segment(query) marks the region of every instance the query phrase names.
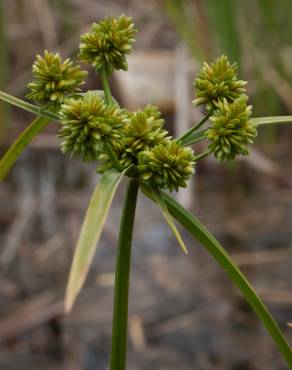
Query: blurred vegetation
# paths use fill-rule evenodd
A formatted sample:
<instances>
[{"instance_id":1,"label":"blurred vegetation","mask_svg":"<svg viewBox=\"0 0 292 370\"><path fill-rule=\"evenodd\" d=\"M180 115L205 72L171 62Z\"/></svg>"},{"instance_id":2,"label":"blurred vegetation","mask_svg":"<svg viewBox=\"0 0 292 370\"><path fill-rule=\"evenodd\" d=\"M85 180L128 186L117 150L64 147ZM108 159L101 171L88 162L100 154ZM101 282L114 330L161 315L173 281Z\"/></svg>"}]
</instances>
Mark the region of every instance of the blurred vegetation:
<instances>
[{"instance_id":1,"label":"blurred vegetation","mask_svg":"<svg viewBox=\"0 0 292 370\"><path fill-rule=\"evenodd\" d=\"M0 0L0 43L1 47L0 58L0 90L4 90L8 79L9 72L8 51L6 39L5 24L5 17L3 4L3 0ZM5 137L6 133L6 129L8 125L9 121L9 106L1 101L0 106L0 145Z\"/></svg>"},{"instance_id":2,"label":"blurred vegetation","mask_svg":"<svg viewBox=\"0 0 292 370\"><path fill-rule=\"evenodd\" d=\"M253 115L268 115L281 114L292 111L292 102L284 98L285 93L292 91L292 71L290 62L292 55L292 26L288 9L291 4L291 0L283 0L279 1L269 0L242 1L236 0L222 0L218 1L212 0L165 0L166 9L179 33L188 46L195 59L200 61L209 60L223 53L227 55L232 61L236 61L240 67L240 72L249 82L250 93L255 107Z\"/></svg>"}]
</instances>

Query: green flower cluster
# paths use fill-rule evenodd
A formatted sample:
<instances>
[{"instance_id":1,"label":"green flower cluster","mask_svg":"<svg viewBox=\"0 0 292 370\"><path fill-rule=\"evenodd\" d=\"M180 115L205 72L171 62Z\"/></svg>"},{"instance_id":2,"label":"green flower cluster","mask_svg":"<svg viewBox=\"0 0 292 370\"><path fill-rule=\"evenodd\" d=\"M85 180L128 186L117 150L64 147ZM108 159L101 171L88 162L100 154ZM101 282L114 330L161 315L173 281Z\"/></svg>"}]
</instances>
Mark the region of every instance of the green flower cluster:
<instances>
[{"instance_id":1,"label":"green flower cluster","mask_svg":"<svg viewBox=\"0 0 292 370\"><path fill-rule=\"evenodd\" d=\"M211 111L216 108L217 104L224 99L228 102L231 102L244 94L246 82L237 79L237 64L231 64L226 56L222 55L212 64L204 63L202 69L194 81L195 94L196 98L193 102L195 106L204 104L207 111Z\"/></svg>"},{"instance_id":2,"label":"green flower cluster","mask_svg":"<svg viewBox=\"0 0 292 370\"><path fill-rule=\"evenodd\" d=\"M164 121L161 117L161 114L156 107L152 105L148 105L144 110L139 110L133 113L129 112L128 121L127 125L124 127L124 131L122 151L120 158L122 165L126 167L132 164L137 164L138 159L138 155L141 151L148 150L165 141L168 133L167 131L163 129Z\"/></svg>"},{"instance_id":3,"label":"green flower cluster","mask_svg":"<svg viewBox=\"0 0 292 370\"><path fill-rule=\"evenodd\" d=\"M256 126L250 122L251 106L247 106L247 96L242 96L230 103L225 99L217 103L217 108L214 112L213 116L210 119L213 124L207 131L206 136L211 142L209 148L213 151L216 158L221 161L234 159L238 154L247 155L248 153L247 145L253 142L257 134Z\"/></svg>"},{"instance_id":4,"label":"green flower cluster","mask_svg":"<svg viewBox=\"0 0 292 370\"><path fill-rule=\"evenodd\" d=\"M43 56L37 55L36 61L34 63L32 69L34 80L27 85L31 91L27 94L28 98L49 107L58 107L64 100L65 96L79 91L79 86L83 84L84 80L87 75L87 71L81 71L80 66L76 65L69 59L62 61L58 53L55 54L45 51Z\"/></svg>"},{"instance_id":5,"label":"green flower cluster","mask_svg":"<svg viewBox=\"0 0 292 370\"><path fill-rule=\"evenodd\" d=\"M135 38L136 30L132 21L132 18L121 15L119 18L107 17L98 23L92 23L91 32L81 35L81 40L79 56L81 61L92 64L96 71L99 71L104 68L106 69L107 73L111 73L114 69L119 70L127 70L128 66L126 58L128 54L130 54Z\"/></svg>"},{"instance_id":6,"label":"green flower cluster","mask_svg":"<svg viewBox=\"0 0 292 370\"><path fill-rule=\"evenodd\" d=\"M194 81L196 99L193 101L194 105L199 105L203 104L209 113L212 126L206 130L206 136L210 141L209 149L213 152L216 158L221 161L228 160L232 160L238 155L248 155L248 144L252 144L257 134L256 127L250 120L251 106L246 105L248 98L245 94L245 81L238 80L236 72L237 67L236 64L231 64L225 55L221 55L215 62L210 64L204 63L202 69Z\"/></svg>"},{"instance_id":7,"label":"green flower cluster","mask_svg":"<svg viewBox=\"0 0 292 370\"><path fill-rule=\"evenodd\" d=\"M139 154L139 161L138 170L142 180L145 184L157 186L160 188L166 188L170 190L177 190L181 187L186 187L186 182L194 172L194 158L193 151L189 148L182 147L179 141L175 140L170 140L156 146L152 150L144 151Z\"/></svg>"},{"instance_id":8,"label":"green flower cluster","mask_svg":"<svg viewBox=\"0 0 292 370\"><path fill-rule=\"evenodd\" d=\"M163 129L164 120L161 118L161 114L156 107L149 105L144 109L133 113L122 110L115 105L108 106L100 96L95 93L89 92L78 98L68 98L61 107L60 112L61 128L58 136L62 139L61 149L63 153L80 155L84 161L100 161L101 165L97 168L99 173L116 166L112 159L113 154L123 170L133 165L135 174L143 184L154 185L171 190L186 186L186 182L194 171L194 156L191 149L182 147L178 141L170 139L167 131Z\"/></svg>"},{"instance_id":9,"label":"green flower cluster","mask_svg":"<svg viewBox=\"0 0 292 370\"><path fill-rule=\"evenodd\" d=\"M59 137L63 139L61 147L63 153L74 154L80 155L84 161L95 161L99 159L100 155L104 153L104 145L109 142L115 149L120 150L121 133L121 129L125 122L126 114L115 105L110 106L106 105L103 99L95 93L88 92L78 99L72 98L67 99L61 107L59 114L61 122Z\"/></svg>"}]
</instances>

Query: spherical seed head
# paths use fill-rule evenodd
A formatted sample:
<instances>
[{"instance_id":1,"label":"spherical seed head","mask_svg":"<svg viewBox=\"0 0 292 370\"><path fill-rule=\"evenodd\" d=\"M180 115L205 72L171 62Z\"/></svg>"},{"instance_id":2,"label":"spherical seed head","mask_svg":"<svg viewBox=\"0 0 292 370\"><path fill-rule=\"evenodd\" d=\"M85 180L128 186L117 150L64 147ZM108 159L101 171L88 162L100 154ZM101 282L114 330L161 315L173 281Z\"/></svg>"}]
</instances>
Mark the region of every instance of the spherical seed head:
<instances>
[{"instance_id":1,"label":"spherical seed head","mask_svg":"<svg viewBox=\"0 0 292 370\"><path fill-rule=\"evenodd\" d=\"M63 139L61 146L62 153L76 154L82 157L83 161L97 161L104 152L104 146L106 142L110 143L113 147L121 140L120 135L120 129L124 123L125 115L118 107L114 105L110 106L106 105L103 99L93 92L88 92L82 97L77 99L71 98L67 99L61 107L60 114L61 127L59 133L59 137Z\"/></svg>"},{"instance_id":2,"label":"spherical seed head","mask_svg":"<svg viewBox=\"0 0 292 370\"><path fill-rule=\"evenodd\" d=\"M217 109L214 111L214 115L210 118L213 124L207 131L206 135L211 142L209 148L213 151L216 158L221 161L225 160L229 161L233 159L238 155L248 155L248 144L253 143L254 140L257 134L256 126L250 122L251 106L247 106L247 97L243 96L234 101L233 103L229 103L226 99L217 103Z\"/></svg>"},{"instance_id":3,"label":"spherical seed head","mask_svg":"<svg viewBox=\"0 0 292 370\"><path fill-rule=\"evenodd\" d=\"M122 164L126 167L131 164L137 164L138 159L137 159L139 152L148 150L161 143L166 141L168 132L163 129L164 122L158 109L158 108L152 105L148 105L143 110L139 110L133 113L129 113L127 123L124 130L123 151L120 160Z\"/></svg>"},{"instance_id":4,"label":"spherical seed head","mask_svg":"<svg viewBox=\"0 0 292 370\"><path fill-rule=\"evenodd\" d=\"M156 186L163 189L176 190L176 191L181 187L186 187L186 182L194 172L194 157L192 148L182 147L179 141L171 140L156 146L150 150L146 151L140 153L138 158L139 160L138 170L140 174L140 178L141 182L150 185Z\"/></svg>"},{"instance_id":5,"label":"spherical seed head","mask_svg":"<svg viewBox=\"0 0 292 370\"><path fill-rule=\"evenodd\" d=\"M196 98L192 103L196 106L204 104L206 108L209 112L215 108L217 103L225 99L229 102L233 101L244 94L246 82L237 79L237 64L231 64L226 56L222 55L212 64L204 63L201 70L194 81L195 94Z\"/></svg>"},{"instance_id":6,"label":"spherical seed head","mask_svg":"<svg viewBox=\"0 0 292 370\"><path fill-rule=\"evenodd\" d=\"M81 61L91 64L98 71L105 68L108 73L111 73L114 69L119 70L127 70L128 66L126 58L128 54L130 54L135 38L136 30L133 23L132 18L121 15L119 18L107 17L98 23L93 23L90 32L81 35L81 39L79 56Z\"/></svg>"},{"instance_id":7,"label":"spherical seed head","mask_svg":"<svg viewBox=\"0 0 292 370\"><path fill-rule=\"evenodd\" d=\"M45 105L54 106L60 105L63 101L66 95L79 91L79 86L83 84L84 80L87 75L87 71L81 71L80 66L76 65L69 59L62 61L58 53L55 54L45 51L43 56L37 55L36 60L33 64L32 69L34 80L28 84L28 88L31 90L27 95L28 98Z\"/></svg>"}]
</instances>

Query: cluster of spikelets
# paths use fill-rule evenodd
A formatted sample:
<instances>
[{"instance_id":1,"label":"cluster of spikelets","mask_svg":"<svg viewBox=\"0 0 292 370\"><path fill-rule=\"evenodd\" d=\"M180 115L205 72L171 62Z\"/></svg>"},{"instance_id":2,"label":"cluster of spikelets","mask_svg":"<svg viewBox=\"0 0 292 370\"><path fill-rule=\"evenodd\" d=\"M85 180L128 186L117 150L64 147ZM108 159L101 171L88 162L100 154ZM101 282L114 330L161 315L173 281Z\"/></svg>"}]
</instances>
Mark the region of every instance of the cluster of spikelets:
<instances>
[{"instance_id":1,"label":"cluster of spikelets","mask_svg":"<svg viewBox=\"0 0 292 370\"><path fill-rule=\"evenodd\" d=\"M81 35L81 40L79 56L81 61L91 64L95 68L97 72L105 68L107 72L111 72L114 70L127 70L128 66L126 56L130 54L137 30L135 29L131 18L123 15L118 18L108 17L98 23L92 23L91 32Z\"/></svg>"},{"instance_id":2,"label":"cluster of spikelets","mask_svg":"<svg viewBox=\"0 0 292 370\"><path fill-rule=\"evenodd\" d=\"M140 152L153 149L157 145L162 143L169 139L167 136L168 132L163 129L164 121L161 117L161 114L157 108L153 105L149 105L142 110L140 109L134 113L129 112L127 123L124 127L124 133L122 141L122 149L120 157L120 161L125 168L133 164L138 164L138 156Z\"/></svg>"},{"instance_id":3,"label":"cluster of spikelets","mask_svg":"<svg viewBox=\"0 0 292 370\"><path fill-rule=\"evenodd\" d=\"M247 145L253 142L256 135L256 127L249 120L251 112L251 106L247 106L247 97L243 96L234 100L234 102L230 103L225 99L217 104L217 108L214 112L213 116L211 117L212 125L207 131L207 137L211 142L209 147L213 151L215 156L220 160L233 160L238 154L247 155L248 153Z\"/></svg>"},{"instance_id":4,"label":"cluster of spikelets","mask_svg":"<svg viewBox=\"0 0 292 370\"><path fill-rule=\"evenodd\" d=\"M79 91L79 87L84 83L84 80L87 75L87 71L81 71L80 66L76 65L69 59L62 61L59 54L50 53L46 50L43 56L37 55L36 61L34 63L32 68L34 79L31 83L28 84L30 91L27 95L28 98L35 101L48 108L53 107L57 109L67 96Z\"/></svg>"},{"instance_id":5,"label":"cluster of spikelets","mask_svg":"<svg viewBox=\"0 0 292 370\"><path fill-rule=\"evenodd\" d=\"M78 93L78 88L84 81L86 73L82 71L68 59L62 62L59 55L45 51L44 56L38 56L33 66L34 81L29 84L30 92L27 96L47 107L49 103L54 103L55 110L59 116L61 125L58 136L62 139L61 146L62 153L78 156L85 162L91 161L98 162L97 172L102 172L111 168L122 170L132 167L131 174L135 176L145 184L152 185L171 190L186 186L186 182L194 171L194 156L191 148L184 148L178 141L171 139L164 127L164 122L159 111L155 106L149 105L135 112L130 112L120 108L116 104L107 105L103 97L97 92ZM115 69L127 70L126 56L130 53L136 32L131 18L122 16L118 18L108 17L98 23L93 24L90 32L81 36L81 42L79 50L80 61L92 64L97 72L105 71L108 75Z\"/></svg>"},{"instance_id":6,"label":"cluster of spikelets","mask_svg":"<svg viewBox=\"0 0 292 370\"><path fill-rule=\"evenodd\" d=\"M216 158L221 161L234 159L238 155L248 155L248 144L252 143L257 135L256 126L250 121L251 107L246 104L248 99L245 93L245 81L238 80L236 72L237 68L236 64L232 64L228 61L227 57L223 55L211 64L205 63L194 82L195 94L196 98L193 103L196 105L204 105L206 110L211 115L210 119L212 123L211 127L207 129L206 136L210 141L209 149L213 152Z\"/></svg>"},{"instance_id":7,"label":"cluster of spikelets","mask_svg":"<svg viewBox=\"0 0 292 370\"><path fill-rule=\"evenodd\" d=\"M147 185L154 185L164 189L174 190L186 186L186 182L194 172L194 156L191 149L182 147L179 142L170 138L167 131L163 129L164 120L161 118L161 114L156 107L149 105L143 110L132 113L120 109L115 105L107 106L102 98L92 91L77 99L68 99L62 106L60 111L61 127L59 135L63 140L61 148L64 153L80 155L84 161L101 161L97 171L102 172L116 166L110 157L113 152L123 170L132 166L140 181ZM112 153L107 152L109 147Z\"/></svg>"},{"instance_id":8,"label":"cluster of spikelets","mask_svg":"<svg viewBox=\"0 0 292 370\"><path fill-rule=\"evenodd\" d=\"M168 188L170 191L179 189L179 187L186 187L186 182L194 172L194 156L191 148L181 146L177 140L170 140L156 146L151 150L139 152L139 162L138 169L142 179L145 183L161 188Z\"/></svg>"},{"instance_id":9,"label":"cluster of spikelets","mask_svg":"<svg viewBox=\"0 0 292 370\"><path fill-rule=\"evenodd\" d=\"M86 162L98 160L99 156L105 151L104 146L106 142L116 148L120 143L122 132L122 127L125 122L126 115L115 105L108 106L100 96L93 92L88 92L78 98L68 98L61 107L59 114L61 123L61 127L59 133L59 137L63 139L61 146L62 151L71 155L78 155Z\"/></svg>"}]
</instances>

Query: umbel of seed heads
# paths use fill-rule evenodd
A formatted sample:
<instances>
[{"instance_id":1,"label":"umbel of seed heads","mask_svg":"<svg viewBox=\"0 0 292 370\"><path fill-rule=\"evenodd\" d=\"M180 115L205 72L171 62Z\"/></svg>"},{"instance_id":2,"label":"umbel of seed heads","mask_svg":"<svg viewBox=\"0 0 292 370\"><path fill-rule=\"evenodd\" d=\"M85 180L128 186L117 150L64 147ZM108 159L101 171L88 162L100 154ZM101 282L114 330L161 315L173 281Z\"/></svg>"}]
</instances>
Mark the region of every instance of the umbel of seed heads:
<instances>
[{"instance_id":1,"label":"umbel of seed heads","mask_svg":"<svg viewBox=\"0 0 292 370\"><path fill-rule=\"evenodd\" d=\"M59 136L62 140L61 149L63 153L80 157L84 161L97 162L97 172L101 173L112 168L123 170L131 167L131 176L135 176L141 183L163 189L174 190L184 187L194 171L195 157L191 148L184 147L180 141L171 137L164 127L164 121L157 107L150 105L133 113L121 108L116 104L107 105L102 95L97 92L78 93L87 73L68 59L62 61L59 55L45 51L44 56L38 56L33 66L34 81L29 84L30 92L27 96L46 107L53 106L60 119ZM253 142L256 135L256 128L250 121L251 106L247 106L247 99L244 88L245 82L237 79L236 66L230 63L226 57L222 56L209 66L206 62L194 82L196 99L194 105L203 105L210 116L211 125L206 131L205 137L210 141L209 148L219 160L231 160L239 154L247 155L247 145ZM93 24L90 32L81 35L81 43L79 49L79 57L81 61L92 64L96 72L109 74L118 69L127 70L127 56L131 51L136 32L131 18L122 15L118 18L108 17L98 23Z\"/></svg>"},{"instance_id":2,"label":"umbel of seed heads","mask_svg":"<svg viewBox=\"0 0 292 370\"><path fill-rule=\"evenodd\" d=\"M248 144L252 144L257 134L256 127L250 120L251 111L252 107L247 105L248 98L245 94L245 81L238 80L236 72L237 68L236 64L231 64L224 54L212 64L204 63L202 69L194 80L195 96L194 105L203 105L210 115L211 126L206 130L206 136L210 141L209 149L213 152L216 158L221 161L228 160L232 160L238 155L248 155Z\"/></svg>"}]
</instances>

